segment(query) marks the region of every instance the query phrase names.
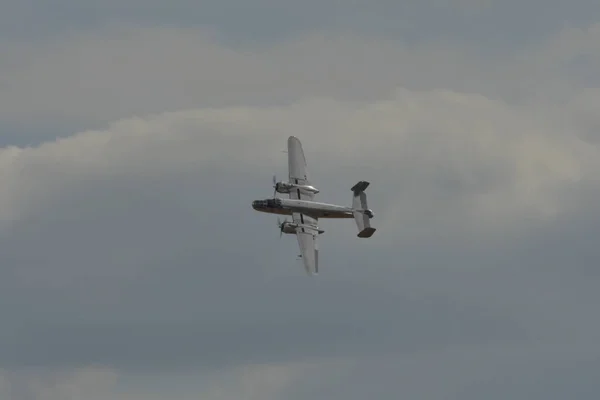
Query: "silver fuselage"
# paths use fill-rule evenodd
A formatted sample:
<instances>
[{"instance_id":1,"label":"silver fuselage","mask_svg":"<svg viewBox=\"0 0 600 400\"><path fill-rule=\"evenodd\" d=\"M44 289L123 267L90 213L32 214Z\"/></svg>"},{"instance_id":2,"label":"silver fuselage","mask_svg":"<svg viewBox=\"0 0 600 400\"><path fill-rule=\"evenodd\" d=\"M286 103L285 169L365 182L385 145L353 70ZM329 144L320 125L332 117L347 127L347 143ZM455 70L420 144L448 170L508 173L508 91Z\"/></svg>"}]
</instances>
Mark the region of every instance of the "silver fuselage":
<instances>
[{"instance_id":1,"label":"silver fuselage","mask_svg":"<svg viewBox=\"0 0 600 400\"><path fill-rule=\"evenodd\" d=\"M290 199L274 198L262 200L256 200L252 202L252 207L257 211L268 213L283 215L291 215L294 211L312 216L315 218L354 218L352 208L344 206L314 201Z\"/></svg>"}]
</instances>

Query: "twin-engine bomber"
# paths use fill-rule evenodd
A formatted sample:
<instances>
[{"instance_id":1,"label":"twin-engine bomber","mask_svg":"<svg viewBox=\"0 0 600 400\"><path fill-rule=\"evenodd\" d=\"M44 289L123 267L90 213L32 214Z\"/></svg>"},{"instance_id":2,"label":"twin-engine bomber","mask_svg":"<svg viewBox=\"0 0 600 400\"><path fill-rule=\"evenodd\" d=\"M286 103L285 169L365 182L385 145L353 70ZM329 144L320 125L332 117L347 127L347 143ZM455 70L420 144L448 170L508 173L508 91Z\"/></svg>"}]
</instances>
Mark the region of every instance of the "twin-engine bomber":
<instances>
[{"instance_id":1,"label":"twin-engine bomber","mask_svg":"<svg viewBox=\"0 0 600 400\"><path fill-rule=\"evenodd\" d=\"M319 269L318 256L317 236L325 232L317 226L319 218L354 218L359 232L357 236L361 238L368 238L372 236L376 229L371 226L370 220L374 215L372 210L368 208L365 190L371 184L366 181L360 181L351 188L352 194L352 207L313 201L315 196L320 191L312 185L308 177L307 165L300 139L290 135L288 139L288 160L289 182L278 182L273 176L274 198L253 201L252 206L256 211L281 215L292 215L292 221L285 220L281 222L278 218L278 226L281 234L296 234L304 266L308 274L318 274ZM276 197L276 193L289 194L289 199Z\"/></svg>"}]
</instances>

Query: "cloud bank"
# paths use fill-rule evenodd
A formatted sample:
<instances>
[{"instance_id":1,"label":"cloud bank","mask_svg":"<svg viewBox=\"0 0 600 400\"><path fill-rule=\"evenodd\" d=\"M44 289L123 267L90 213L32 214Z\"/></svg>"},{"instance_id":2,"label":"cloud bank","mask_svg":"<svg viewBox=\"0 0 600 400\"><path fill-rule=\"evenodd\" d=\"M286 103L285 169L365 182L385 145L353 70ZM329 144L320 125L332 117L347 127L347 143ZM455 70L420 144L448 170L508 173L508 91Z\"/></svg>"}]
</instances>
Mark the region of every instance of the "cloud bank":
<instances>
[{"instance_id":1,"label":"cloud bank","mask_svg":"<svg viewBox=\"0 0 600 400\"><path fill-rule=\"evenodd\" d=\"M598 24L564 28L540 42L528 43L505 54L488 55L467 42L437 39L418 42L374 35L315 31L276 42L231 47L206 29L119 25L24 43L4 42L0 71L0 112L4 145L0 151L0 310L5 328L0 333L0 393L11 399L188 398L301 398L327 395L332 398L397 397L398 393L421 398L560 398L576 389L583 395L595 392L600 326L594 317L598 296L598 238L599 102L595 70L599 60ZM322 221L323 274L310 281L293 259L297 244L290 236L278 241L274 219L251 211L251 200L271 196L270 175L286 176L285 139L294 134L303 140L311 173L324 201L350 202L350 187L359 179L368 179L377 238L357 242L353 223ZM28 145L12 143L14 127L32 132Z\"/></svg>"}]
</instances>

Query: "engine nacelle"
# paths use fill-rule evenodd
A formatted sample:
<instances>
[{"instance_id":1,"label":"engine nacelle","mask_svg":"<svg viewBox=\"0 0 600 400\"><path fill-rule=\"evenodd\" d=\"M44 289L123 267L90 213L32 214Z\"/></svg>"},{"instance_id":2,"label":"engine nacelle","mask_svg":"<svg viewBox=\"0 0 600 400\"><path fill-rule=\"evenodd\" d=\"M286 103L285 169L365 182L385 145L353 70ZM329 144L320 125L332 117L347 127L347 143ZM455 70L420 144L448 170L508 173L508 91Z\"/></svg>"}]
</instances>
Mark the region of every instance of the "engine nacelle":
<instances>
[{"instance_id":1,"label":"engine nacelle","mask_svg":"<svg viewBox=\"0 0 600 400\"><path fill-rule=\"evenodd\" d=\"M297 224L292 223L288 222L284 222L281 227L281 231L286 234L295 234L296 232L296 230Z\"/></svg>"},{"instance_id":2,"label":"engine nacelle","mask_svg":"<svg viewBox=\"0 0 600 400\"><path fill-rule=\"evenodd\" d=\"M299 189L306 192L319 193L319 190L313 186L309 185L305 185L295 184L288 182L277 182L275 185L276 192L284 194L290 193L293 190Z\"/></svg>"},{"instance_id":3,"label":"engine nacelle","mask_svg":"<svg viewBox=\"0 0 600 400\"><path fill-rule=\"evenodd\" d=\"M280 226L281 231L282 233L291 234L295 234L297 228L305 227L307 228L314 229L314 227L311 227L307 225L298 224L291 222L283 222ZM319 234L325 233L324 232L324 230L320 229L317 228Z\"/></svg>"}]
</instances>

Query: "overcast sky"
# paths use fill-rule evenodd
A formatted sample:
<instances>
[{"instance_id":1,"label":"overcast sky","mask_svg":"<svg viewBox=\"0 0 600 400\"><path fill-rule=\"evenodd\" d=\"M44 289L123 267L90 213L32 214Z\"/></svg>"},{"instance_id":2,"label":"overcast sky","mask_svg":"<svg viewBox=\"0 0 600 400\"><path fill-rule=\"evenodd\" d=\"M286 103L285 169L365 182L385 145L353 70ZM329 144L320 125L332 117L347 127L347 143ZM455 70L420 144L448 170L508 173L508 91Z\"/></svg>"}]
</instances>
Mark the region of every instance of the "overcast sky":
<instances>
[{"instance_id":1,"label":"overcast sky","mask_svg":"<svg viewBox=\"0 0 600 400\"><path fill-rule=\"evenodd\" d=\"M597 398L600 394L600 245L600 3L596 0L457 0L389 1L183 0L31 1L0 0L0 398L11 400L174 400L383 399L538 400ZM298 244L291 234L280 239L275 217L252 211L251 201L272 196L271 175L287 175L286 141L289 134L301 138L319 200L351 204L351 187L360 179L371 181L368 193L377 232L370 240L360 240L353 221L321 221L319 277L308 277L297 260Z\"/></svg>"}]
</instances>

